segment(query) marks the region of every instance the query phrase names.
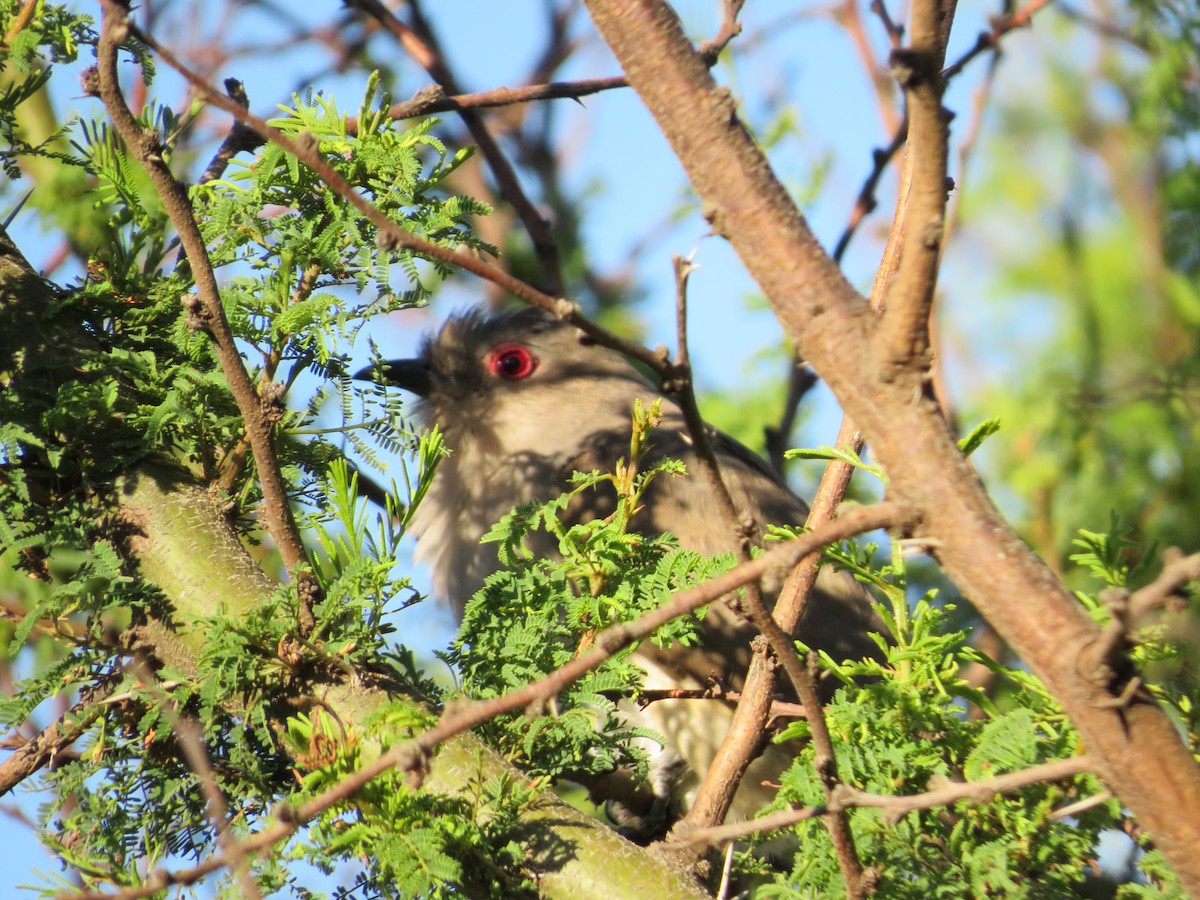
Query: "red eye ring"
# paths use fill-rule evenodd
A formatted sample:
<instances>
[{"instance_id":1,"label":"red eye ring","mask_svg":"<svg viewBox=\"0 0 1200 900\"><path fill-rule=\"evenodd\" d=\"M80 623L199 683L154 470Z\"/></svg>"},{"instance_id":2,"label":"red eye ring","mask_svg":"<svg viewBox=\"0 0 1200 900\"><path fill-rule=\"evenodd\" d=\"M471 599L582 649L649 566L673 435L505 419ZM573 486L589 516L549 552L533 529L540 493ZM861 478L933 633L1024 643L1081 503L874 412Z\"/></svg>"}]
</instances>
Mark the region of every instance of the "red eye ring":
<instances>
[{"instance_id":1,"label":"red eye ring","mask_svg":"<svg viewBox=\"0 0 1200 900\"><path fill-rule=\"evenodd\" d=\"M485 364L489 372L505 381L518 381L528 377L537 369L538 361L527 346L513 342L507 342L492 349L485 358Z\"/></svg>"}]
</instances>

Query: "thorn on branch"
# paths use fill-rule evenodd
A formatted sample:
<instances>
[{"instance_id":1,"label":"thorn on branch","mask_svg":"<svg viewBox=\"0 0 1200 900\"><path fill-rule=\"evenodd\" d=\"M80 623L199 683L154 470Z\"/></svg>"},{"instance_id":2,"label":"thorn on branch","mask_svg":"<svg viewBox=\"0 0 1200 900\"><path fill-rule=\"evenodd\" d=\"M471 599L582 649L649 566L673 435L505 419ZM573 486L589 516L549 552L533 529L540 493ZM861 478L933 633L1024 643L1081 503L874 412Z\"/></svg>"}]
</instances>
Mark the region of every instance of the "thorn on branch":
<instances>
[{"instance_id":1,"label":"thorn on branch","mask_svg":"<svg viewBox=\"0 0 1200 900\"><path fill-rule=\"evenodd\" d=\"M201 300L198 294L193 292L186 295L180 300L185 311L185 325L190 332L200 332L212 336L212 325L207 307Z\"/></svg>"},{"instance_id":2,"label":"thorn on branch","mask_svg":"<svg viewBox=\"0 0 1200 900\"><path fill-rule=\"evenodd\" d=\"M258 393L259 393L261 410L265 421L270 425L278 424L284 418L285 412L283 401L286 391L286 385L273 380L265 380L259 384Z\"/></svg>"},{"instance_id":3,"label":"thorn on branch","mask_svg":"<svg viewBox=\"0 0 1200 900\"><path fill-rule=\"evenodd\" d=\"M900 47L893 50L889 58L889 67L892 75L903 90L910 91L923 85L940 82L941 68L936 52L916 50L909 47Z\"/></svg>"},{"instance_id":4,"label":"thorn on branch","mask_svg":"<svg viewBox=\"0 0 1200 900\"><path fill-rule=\"evenodd\" d=\"M1171 547L1163 552L1163 568L1159 576L1151 583L1135 592L1129 599L1130 620L1135 621L1157 607L1169 604L1173 605L1186 600L1184 589L1190 582L1200 580L1200 553L1184 556L1178 548Z\"/></svg>"},{"instance_id":5,"label":"thorn on branch","mask_svg":"<svg viewBox=\"0 0 1200 900\"><path fill-rule=\"evenodd\" d=\"M316 625L313 608L322 596L322 591L314 573L309 568L305 567L296 572L296 583L299 606L298 611L300 631L302 636L306 638L311 635Z\"/></svg>"},{"instance_id":6,"label":"thorn on branch","mask_svg":"<svg viewBox=\"0 0 1200 900\"><path fill-rule=\"evenodd\" d=\"M97 66L92 66L85 69L80 77L81 87L84 95L96 98L100 98L100 78Z\"/></svg>"},{"instance_id":7,"label":"thorn on branch","mask_svg":"<svg viewBox=\"0 0 1200 900\"><path fill-rule=\"evenodd\" d=\"M285 802L279 802L273 808L272 812L275 819L281 824L291 828L298 827L304 823L298 815L296 808Z\"/></svg>"},{"instance_id":8,"label":"thorn on branch","mask_svg":"<svg viewBox=\"0 0 1200 900\"><path fill-rule=\"evenodd\" d=\"M703 43L697 51L707 66L711 68L717 61L720 54L730 41L741 33L742 25L736 19L747 0L724 0L722 21L717 34L711 39Z\"/></svg>"},{"instance_id":9,"label":"thorn on branch","mask_svg":"<svg viewBox=\"0 0 1200 900\"><path fill-rule=\"evenodd\" d=\"M233 157L241 152L252 151L263 145L266 139L241 119L235 118L229 131L198 181L199 184L206 184L221 177ZM249 109L249 99L243 83L236 79L228 78L224 83L229 98L244 109Z\"/></svg>"}]
</instances>

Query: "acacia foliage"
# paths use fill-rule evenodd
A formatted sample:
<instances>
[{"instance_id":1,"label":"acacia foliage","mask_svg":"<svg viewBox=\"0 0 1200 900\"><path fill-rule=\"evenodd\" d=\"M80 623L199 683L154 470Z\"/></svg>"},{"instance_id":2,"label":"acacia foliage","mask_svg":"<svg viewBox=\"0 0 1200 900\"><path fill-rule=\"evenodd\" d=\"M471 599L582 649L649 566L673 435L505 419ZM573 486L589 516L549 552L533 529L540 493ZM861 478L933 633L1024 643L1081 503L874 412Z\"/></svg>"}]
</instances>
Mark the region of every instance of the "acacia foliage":
<instances>
[{"instance_id":1,"label":"acacia foliage","mask_svg":"<svg viewBox=\"0 0 1200 900\"><path fill-rule=\"evenodd\" d=\"M86 174L108 231L89 258L89 277L61 288L45 319L79 336L61 359L16 360L0 401L4 559L21 614L7 637L12 656L36 647L40 657L0 710L7 725L18 726L46 699L99 688L113 696L78 745L84 750L45 775L40 830L72 876L96 886L139 885L147 865L200 859L218 844L200 781L179 752L178 717L195 719L239 835L262 824L272 803L309 798L377 752L429 723L400 707L348 725L294 709L291 701L320 681L349 671L440 704L444 693L422 676L403 642L404 604L412 595L397 547L440 453L438 439L411 433L393 397L349 383L345 347L367 318L428 301L448 268L378 246L373 228L305 168L272 144L191 193L210 255L223 277L222 301L256 377L283 382L290 393L277 444L323 594L313 632L298 641L299 599L288 581L235 617L219 602L203 625L206 641L189 672L161 666L150 676L128 628L168 615L167 598L139 576L108 490L118 476L148 462L173 464L223 491L230 523L274 572L250 516L260 496L236 408L207 343L178 299L193 288L189 269L177 263L162 205L120 143L101 121L79 124L71 153L44 148L41 155ZM890 631L888 660L880 665L823 659L826 676L846 682L827 711L845 781L882 793L916 793L947 778L997 775L1078 752L1078 738L1037 679L965 646L963 632L946 618L955 598L924 589L910 609L905 561L851 544L829 554L875 590ZM475 697L511 689L572 657L601 623L632 617L664 594L729 565L681 554L668 538L630 542L626 520L577 531L557 523L554 505L508 519L495 534L513 566L488 583L451 655ZM520 818L534 797L529 785L482 770L466 786L469 798L414 793L394 775L326 815L278 853L257 858L252 874L264 890L309 891L299 858L331 871L351 859L369 860L349 889L356 896L482 894L508 896L538 888ZM1015 896L1067 891L1085 879L1102 831L1125 824L1119 803L1109 798L1068 822L1052 819L1054 809L1101 791L1093 777L1083 776L992 800L909 814L896 823L871 808L850 814L857 850L885 895L1000 893ZM312 134L325 160L390 217L442 246L494 251L474 230L488 206L447 186L470 152L447 150L431 118L403 130L383 113L389 102L367 78L354 135L329 95L301 95L273 124L288 134ZM559 713L490 723L491 739L540 778L643 760L612 711L612 696L636 692L635 673L624 658L565 696ZM841 875L821 825L798 825L801 853L771 874L748 853L740 863L772 883L763 892L781 896L837 893ZM1129 584L1138 549L1115 523L1107 532L1082 532L1078 570L1097 577L1079 596L1100 621L1107 616L1097 588ZM370 513L342 459L348 445L368 465L384 451L409 451L417 462L404 486L389 491L387 516ZM1140 661L1182 665L1182 678L1152 687L1197 750L1197 721L1179 636L1159 629L1139 645ZM33 60L29 35L41 38L47 57L68 56L93 39L87 21L56 8L26 32L14 59ZM781 801L814 804L824 796L809 749L785 777ZM173 148L191 124L162 105L142 110L141 126L155 130L174 165ZM562 562L534 561L516 550L534 524L555 531L564 549ZM1171 876L1153 853L1141 860L1154 885L1125 885L1125 893L1172 893ZM995 670L1000 688L991 697L968 685L961 671L974 662ZM9 128L45 74L6 94L0 111ZM496 616L531 602L529 621L548 626L535 635ZM151 57L131 44L149 76ZM664 638L688 639L683 625ZM600 740L586 729L608 725Z\"/></svg>"}]
</instances>

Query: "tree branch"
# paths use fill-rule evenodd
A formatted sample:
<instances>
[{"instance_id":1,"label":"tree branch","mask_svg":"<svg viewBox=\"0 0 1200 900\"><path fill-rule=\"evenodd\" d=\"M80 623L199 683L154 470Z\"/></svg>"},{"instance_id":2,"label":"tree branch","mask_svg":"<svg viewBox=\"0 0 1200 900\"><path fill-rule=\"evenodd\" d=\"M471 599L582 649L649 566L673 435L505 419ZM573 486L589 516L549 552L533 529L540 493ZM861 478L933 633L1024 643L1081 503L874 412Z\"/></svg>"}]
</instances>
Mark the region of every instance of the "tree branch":
<instances>
[{"instance_id":1,"label":"tree branch","mask_svg":"<svg viewBox=\"0 0 1200 900\"><path fill-rule=\"evenodd\" d=\"M547 221L526 195L512 166L476 110L470 107L461 107L457 111L496 179L501 194L513 207L528 233L541 268L542 288L547 294L562 295L564 288L558 250ZM445 60L430 27L414 1L408 5L412 26L402 22L378 0L347 0L349 6L356 7L377 21L412 57L447 94L461 94L457 81Z\"/></svg>"},{"instance_id":2,"label":"tree branch","mask_svg":"<svg viewBox=\"0 0 1200 900\"><path fill-rule=\"evenodd\" d=\"M996 795L1012 792L1035 784L1060 781L1095 769L1095 760L1088 756L1079 756L1045 763L1023 770L973 782L951 782L926 792L910 795L887 795L864 792L846 785L840 785L825 805L773 813L755 820L691 832L680 838L680 843L712 845L790 827L833 810L843 810L853 807L871 807L886 810L897 819L912 811L947 805L964 800L975 803L989 803Z\"/></svg>"},{"instance_id":3,"label":"tree branch","mask_svg":"<svg viewBox=\"0 0 1200 900\"><path fill-rule=\"evenodd\" d=\"M810 361L863 432L889 476L889 493L919 512L919 536L930 541L945 572L1050 689L1077 727L1105 782L1151 832L1188 891L1200 892L1200 771L1169 720L1156 706L1140 702L1118 709L1104 704L1117 698L1076 671L1080 654L1098 631L1073 598L1000 517L957 447L955 438L925 390L919 365L882 372L872 351L873 314L821 248L756 145L739 122L733 98L717 86L690 45L671 9L657 0L587 0L594 21L682 163L714 230L727 238L761 288L802 355Z\"/></svg>"},{"instance_id":4,"label":"tree branch","mask_svg":"<svg viewBox=\"0 0 1200 900\"><path fill-rule=\"evenodd\" d=\"M1200 553L1182 556L1176 553L1164 553L1165 563L1158 577L1151 583L1133 593L1129 599L1130 618L1135 622L1139 617L1164 604L1182 588L1189 583L1200 579Z\"/></svg>"},{"instance_id":5,"label":"tree branch","mask_svg":"<svg viewBox=\"0 0 1200 900\"><path fill-rule=\"evenodd\" d=\"M263 143L263 138L241 121L235 119L232 126L199 180L199 184L205 184L221 177L230 162L238 153L255 149ZM224 82L229 97L245 109L249 107L249 99L243 84L235 79L229 78Z\"/></svg>"},{"instance_id":6,"label":"tree branch","mask_svg":"<svg viewBox=\"0 0 1200 900\"><path fill-rule=\"evenodd\" d=\"M274 425L282 411L274 392L256 390L241 358L221 302L215 275L185 187L175 179L162 156L163 151L156 133L141 126L124 101L117 72L118 49L130 32L127 7L113 0L104 0L101 31L97 46L96 91L127 148L149 176L179 236L198 291L191 308L200 327L210 335L218 361L244 421L263 492L265 528L278 547L285 566L298 581L305 603L301 609L301 630L311 630L315 622L310 608L318 589L314 579L304 576L309 561L290 504L286 486L274 448Z\"/></svg>"},{"instance_id":7,"label":"tree branch","mask_svg":"<svg viewBox=\"0 0 1200 900\"><path fill-rule=\"evenodd\" d=\"M111 693L113 686L109 679L97 682L83 691L81 698L59 719L13 750L0 766L0 796L8 793L25 780L46 766L52 764L56 756L85 734L88 729L104 710L101 701Z\"/></svg>"},{"instance_id":8,"label":"tree branch","mask_svg":"<svg viewBox=\"0 0 1200 900\"><path fill-rule=\"evenodd\" d=\"M943 0L915 0L912 10L911 44L906 48L892 51L892 70L905 92L908 127L908 152L912 175L908 188L904 222L903 248L893 285L887 291L877 343L885 368L916 364L928 369L930 315L932 309L944 229L947 186L948 144L947 113L941 106L943 83L941 72L949 23L944 19Z\"/></svg>"},{"instance_id":9,"label":"tree branch","mask_svg":"<svg viewBox=\"0 0 1200 900\"><path fill-rule=\"evenodd\" d=\"M544 100L559 99L575 99L597 93L628 87L626 79L620 75L613 77L530 85L519 88L500 87L480 92L447 96L436 87L426 86L408 100L394 104L386 111L390 119L402 119L451 111L458 112L469 109L485 109L503 107ZM357 119L351 116L347 121L347 133L357 134Z\"/></svg>"},{"instance_id":10,"label":"tree branch","mask_svg":"<svg viewBox=\"0 0 1200 900\"><path fill-rule=\"evenodd\" d=\"M1032 0L1029 3L1007 16L993 22L993 26L990 31L980 33L975 44L952 64L946 67L943 73L943 79L948 80L958 74L974 58L989 49L995 49L1004 35L1015 29L1031 27L1032 16L1054 0Z\"/></svg>"}]
</instances>

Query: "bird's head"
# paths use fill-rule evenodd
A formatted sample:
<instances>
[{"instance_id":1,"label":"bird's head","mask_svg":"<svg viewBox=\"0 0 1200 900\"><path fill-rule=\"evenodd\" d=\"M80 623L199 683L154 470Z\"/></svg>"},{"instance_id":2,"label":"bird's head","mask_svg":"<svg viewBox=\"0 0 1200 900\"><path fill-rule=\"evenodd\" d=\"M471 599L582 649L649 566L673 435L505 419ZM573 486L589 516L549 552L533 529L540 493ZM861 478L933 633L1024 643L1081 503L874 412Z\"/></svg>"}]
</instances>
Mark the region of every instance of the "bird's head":
<instances>
[{"instance_id":1,"label":"bird's head","mask_svg":"<svg viewBox=\"0 0 1200 900\"><path fill-rule=\"evenodd\" d=\"M452 448L467 435L498 442L510 450L554 441L553 434L570 435L574 440L593 431L599 419L617 416L627 422L633 398L654 395L654 389L622 355L593 344L581 331L534 307L495 314L476 309L450 318L436 334L425 341L417 358L391 360L355 373L355 378L376 380L408 390L420 398L416 413L424 423L440 425Z\"/></svg>"}]
</instances>

